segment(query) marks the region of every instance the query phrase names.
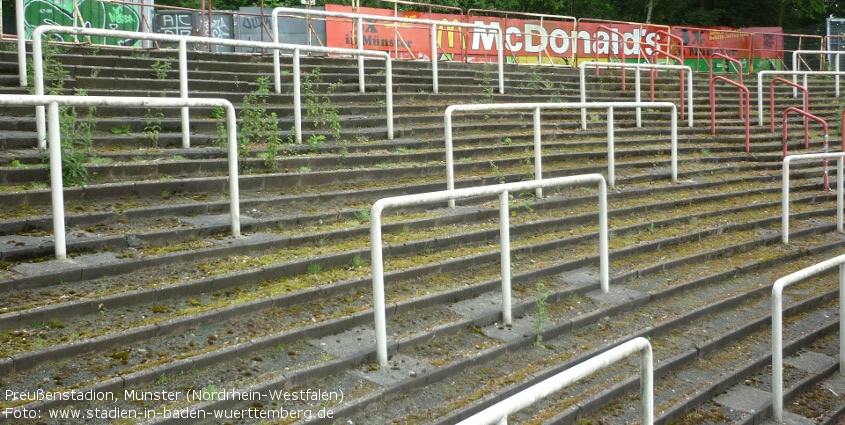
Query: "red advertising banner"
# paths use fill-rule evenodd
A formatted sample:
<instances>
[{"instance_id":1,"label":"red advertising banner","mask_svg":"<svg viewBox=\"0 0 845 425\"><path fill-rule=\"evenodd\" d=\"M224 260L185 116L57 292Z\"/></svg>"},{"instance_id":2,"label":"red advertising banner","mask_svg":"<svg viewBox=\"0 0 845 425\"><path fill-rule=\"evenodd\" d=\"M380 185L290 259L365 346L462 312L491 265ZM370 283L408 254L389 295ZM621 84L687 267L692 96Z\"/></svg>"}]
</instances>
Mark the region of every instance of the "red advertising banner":
<instances>
[{"instance_id":1,"label":"red advertising banner","mask_svg":"<svg viewBox=\"0 0 845 425\"><path fill-rule=\"evenodd\" d=\"M504 33L504 51L509 61L569 63L573 60L618 60L624 55L629 61L650 58L658 43L666 44L667 40L655 33L660 30L668 30L666 26L631 23L582 20L578 22L563 20L505 18L482 16L468 17L469 22L497 26ZM683 39L686 59L707 58L716 52L742 59L749 59L752 54L752 41L757 50L754 55L760 58L778 58L783 45L782 37L774 35L781 32L781 28L746 28L738 30L718 27L672 27L671 32ZM406 59L429 59L431 54L431 26L364 19L363 44L365 49L392 52L395 57ZM444 59L476 61L494 61L498 47L494 31L444 26L438 26L436 38L438 45L438 56ZM331 47L357 48L355 29L352 20L331 18L326 25L327 45ZM457 14L417 12L399 12L400 17L435 20L445 22L461 22L462 16ZM394 16L394 10L361 7L360 14L382 16ZM327 4L326 11L351 12L351 7ZM752 32L767 33L755 37ZM760 46L768 46L764 52Z\"/></svg>"},{"instance_id":2,"label":"red advertising banner","mask_svg":"<svg viewBox=\"0 0 845 425\"><path fill-rule=\"evenodd\" d=\"M756 48L754 56L764 59L774 59L779 57L779 52L783 50L783 38L776 35L783 32L780 27L755 27L734 29L727 27L672 27L672 33L679 36L684 42L685 54L687 58L694 58L699 57L708 58L714 53L720 53L738 59L751 59L752 45ZM766 33L757 36L753 33Z\"/></svg>"}]
</instances>

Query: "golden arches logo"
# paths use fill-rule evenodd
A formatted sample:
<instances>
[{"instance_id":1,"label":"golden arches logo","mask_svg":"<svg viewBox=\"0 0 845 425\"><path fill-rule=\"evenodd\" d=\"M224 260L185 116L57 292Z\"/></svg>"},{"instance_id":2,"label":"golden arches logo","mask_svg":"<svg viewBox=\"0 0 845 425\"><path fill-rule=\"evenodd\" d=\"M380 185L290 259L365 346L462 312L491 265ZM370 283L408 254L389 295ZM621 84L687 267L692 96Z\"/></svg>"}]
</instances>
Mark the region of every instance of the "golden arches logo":
<instances>
[{"instance_id":1,"label":"golden arches logo","mask_svg":"<svg viewBox=\"0 0 845 425\"><path fill-rule=\"evenodd\" d=\"M447 43L446 47L451 48L455 48L455 39L456 34L460 36L462 48L466 48L466 42L460 29L460 27L445 25L447 26L438 26L437 43L442 47L444 46L443 39L443 35L446 34L447 39ZM449 23L450 22L456 23L460 23L459 19L454 19L450 20L445 18L441 21Z\"/></svg>"}]
</instances>

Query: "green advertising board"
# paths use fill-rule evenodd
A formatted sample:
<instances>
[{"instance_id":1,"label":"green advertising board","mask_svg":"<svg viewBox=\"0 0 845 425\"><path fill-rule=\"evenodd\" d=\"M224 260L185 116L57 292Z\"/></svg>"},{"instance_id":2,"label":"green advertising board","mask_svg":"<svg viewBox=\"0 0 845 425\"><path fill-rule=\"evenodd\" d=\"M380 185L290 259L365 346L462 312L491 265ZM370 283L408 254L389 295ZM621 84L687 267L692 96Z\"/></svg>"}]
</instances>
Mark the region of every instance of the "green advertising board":
<instances>
[{"instance_id":1,"label":"green advertising board","mask_svg":"<svg viewBox=\"0 0 845 425\"><path fill-rule=\"evenodd\" d=\"M27 0L24 4L25 25L27 38L31 38L32 31L38 26L45 25L74 26L74 9L78 9L77 25L89 28L130 31L139 31L141 27L141 16L138 7L94 0L56 0ZM91 42L97 44L104 44L125 46L140 45L140 40L92 37ZM70 42L74 41L73 36L66 34L52 34L51 37L57 40Z\"/></svg>"}]
</instances>

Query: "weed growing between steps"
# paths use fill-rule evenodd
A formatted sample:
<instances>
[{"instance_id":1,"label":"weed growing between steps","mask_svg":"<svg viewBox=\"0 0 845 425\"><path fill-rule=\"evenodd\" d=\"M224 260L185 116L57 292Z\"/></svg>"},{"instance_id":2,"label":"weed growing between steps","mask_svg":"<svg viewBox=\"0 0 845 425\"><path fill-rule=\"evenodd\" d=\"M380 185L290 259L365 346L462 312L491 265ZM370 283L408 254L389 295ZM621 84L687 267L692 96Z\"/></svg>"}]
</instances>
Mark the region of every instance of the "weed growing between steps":
<instances>
[{"instance_id":1,"label":"weed growing between steps","mask_svg":"<svg viewBox=\"0 0 845 425\"><path fill-rule=\"evenodd\" d=\"M265 164L269 169L275 169L278 150L281 144L277 113L268 113L268 101L270 94L269 77L259 77L256 81L257 88L245 96L243 100L241 110L238 114L241 120L237 139L238 149L238 158L248 158L251 144L264 143L267 148L264 154ZM220 126L223 119L222 113L214 112L211 117L217 119L218 143L220 137L225 135L225 128Z\"/></svg>"},{"instance_id":2,"label":"weed growing between steps","mask_svg":"<svg viewBox=\"0 0 845 425\"><path fill-rule=\"evenodd\" d=\"M335 141L340 141L341 124L336 106L332 102L331 97L334 93L341 85L340 81L329 85L326 90L326 95L320 96L317 92L319 85L323 83L320 68L314 68L310 74L307 74L301 84L301 90L302 96L305 100L306 113L305 120L312 121L315 128L328 126Z\"/></svg>"},{"instance_id":3,"label":"weed growing between steps","mask_svg":"<svg viewBox=\"0 0 845 425\"><path fill-rule=\"evenodd\" d=\"M152 67L154 76L159 80L164 80L168 78L168 73L171 69L171 63L168 61L156 61L150 66Z\"/></svg>"},{"instance_id":4,"label":"weed growing between steps","mask_svg":"<svg viewBox=\"0 0 845 425\"><path fill-rule=\"evenodd\" d=\"M88 107L85 119L80 118L76 107L59 107L61 134L62 158L62 178L64 186L82 186L89 182L89 174L84 164L93 158L91 153L93 145L92 133L96 125L95 117L96 113L96 107ZM82 89L74 89L74 95L83 96L88 94ZM49 170L49 164L45 167ZM45 158L45 162L49 160Z\"/></svg>"},{"instance_id":5,"label":"weed growing between steps","mask_svg":"<svg viewBox=\"0 0 845 425\"><path fill-rule=\"evenodd\" d=\"M238 299L239 298L247 294L243 291L236 291ZM205 310L205 308L201 308L203 309L197 309L195 310L191 309L188 311L192 313L196 313L201 310ZM225 303L220 307L227 305L229 304ZM155 319L155 321L159 321L159 319ZM369 270L365 270L366 273ZM268 288L263 288L266 289L270 289ZM432 288L428 288L429 290ZM348 314L348 312L345 313Z\"/></svg>"},{"instance_id":6,"label":"weed growing between steps","mask_svg":"<svg viewBox=\"0 0 845 425\"><path fill-rule=\"evenodd\" d=\"M96 107L89 107L85 119L81 119L76 107L61 106L59 110L60 129L62 152L62 178L64 186L81 186L87 184L90 176L84 165L91 155L92 141L92 133L96 124L95 121ZM70 75L56 56L64 52L63 48L45 38L42 51L43 55L43 78L45 93L49 95L63 95L65 91L65 81ZM29 82L34 80L33 64L32 59L28 59ZM45 169L49 170L49 160L46 152L42 152L42 159ZM74 96L87 96L86 90L74 89ZM28 89L31 95L34 90L32 83Z\"/></svg>"},{"instance_id":7,"label":"weed growing between steps","mask_svg":"<svg viewBox=\"0 0 845 425\"><path fill-rule=\"evenodd\" d=\"M482 69L482 79L481 84L483 92L483 98L486 103L490 103L493 101L494 89L491 82L492 79L491 74L491 69L490 65L485 63Z\"/></svg>"}]
</instances>

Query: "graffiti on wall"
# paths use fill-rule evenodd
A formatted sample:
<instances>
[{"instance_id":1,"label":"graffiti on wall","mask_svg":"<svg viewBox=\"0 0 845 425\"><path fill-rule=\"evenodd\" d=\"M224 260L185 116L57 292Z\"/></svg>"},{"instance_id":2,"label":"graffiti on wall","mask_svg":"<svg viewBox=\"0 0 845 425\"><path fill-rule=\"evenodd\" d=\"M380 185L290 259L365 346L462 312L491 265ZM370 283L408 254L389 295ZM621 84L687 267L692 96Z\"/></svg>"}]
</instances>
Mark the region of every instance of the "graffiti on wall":
<instances>
[{"instance_id":1,"label":"graffiti on wall","mask_svg":"<svg viewBox=\"0 0 845 425\"><path fill-rule=\"evenodd\" d=\"M78 11L76 18L76 25L88 28L131 31L139 31L141 27L141 20L138 7L95 0L29 0L24 3L25 27L29 39L32 32L37 26L44 25L74 26L74 9ZM140 41L131 39L121 39L97 37L91 37L91 42L97 44L105 44L125 46L137 45ZM62 41L73 41L73 36L65 34L51 34L53 38Z\"/></svg>"},{"instance_id":2,"label":"graffiti on wall","mask_svg":"<svg viewBox=\"0 0 845 425\"><path fill-rule=\"evenodd\" d=\"M211 22L211 27L209 32L209 21L204 22L203 32L203 36L221 39L234 39L233 28L234 24L232 15L213 15ZM212 45L212 51L217 53L224 52L234 52L234 46Z\"/></svg>"}]
</instances>

